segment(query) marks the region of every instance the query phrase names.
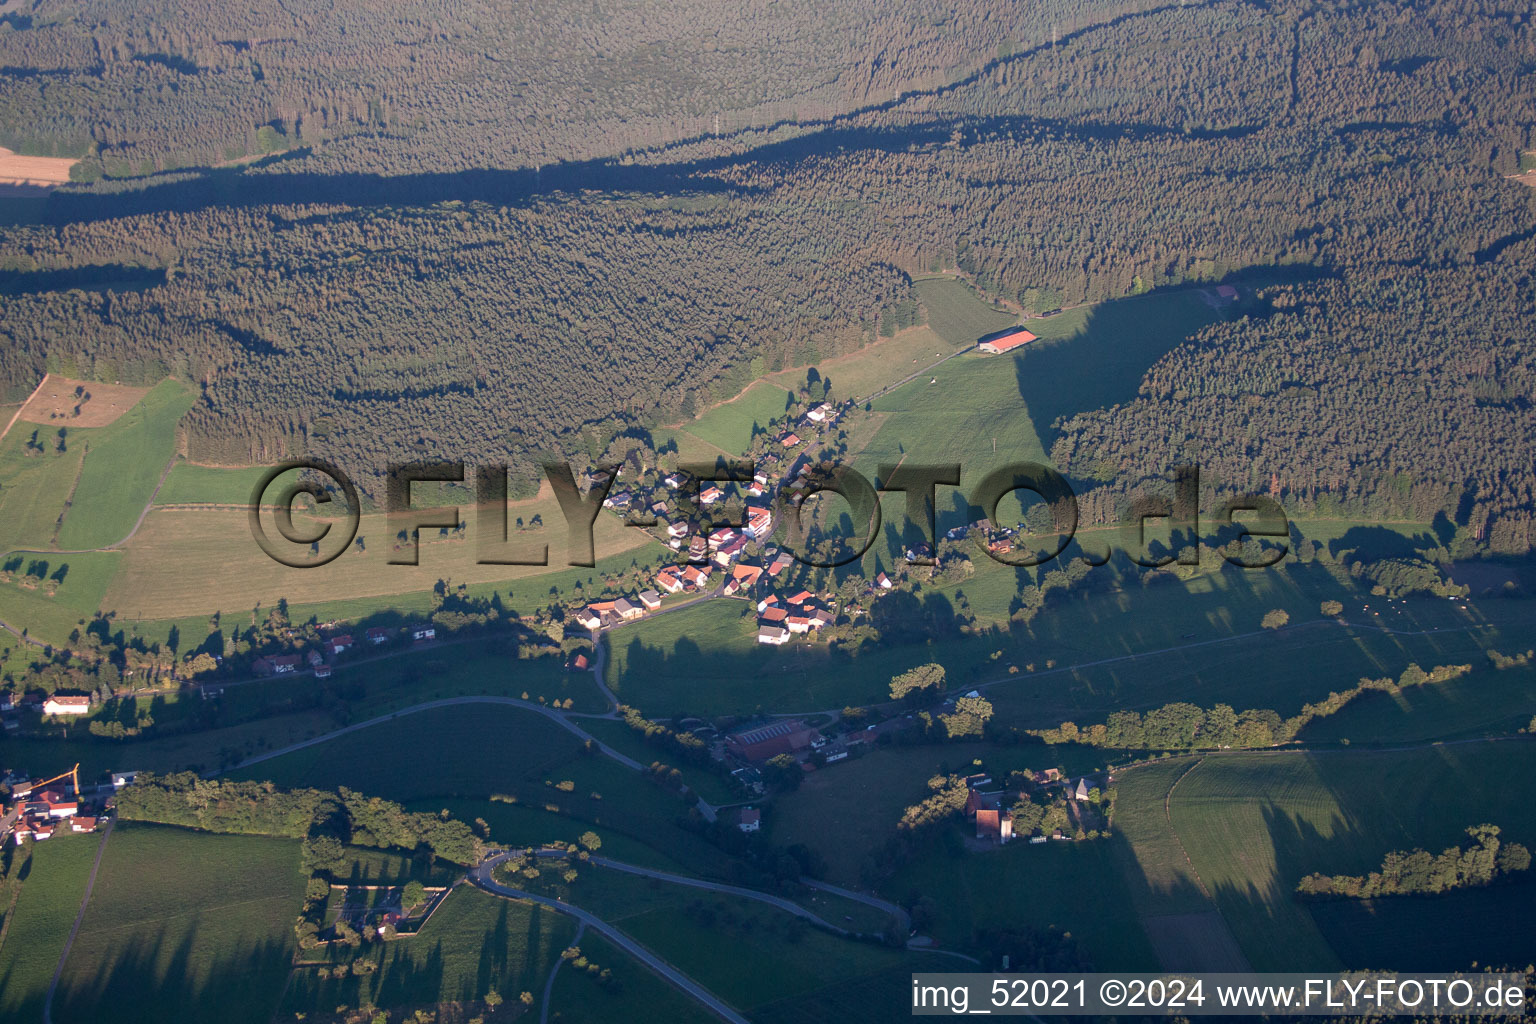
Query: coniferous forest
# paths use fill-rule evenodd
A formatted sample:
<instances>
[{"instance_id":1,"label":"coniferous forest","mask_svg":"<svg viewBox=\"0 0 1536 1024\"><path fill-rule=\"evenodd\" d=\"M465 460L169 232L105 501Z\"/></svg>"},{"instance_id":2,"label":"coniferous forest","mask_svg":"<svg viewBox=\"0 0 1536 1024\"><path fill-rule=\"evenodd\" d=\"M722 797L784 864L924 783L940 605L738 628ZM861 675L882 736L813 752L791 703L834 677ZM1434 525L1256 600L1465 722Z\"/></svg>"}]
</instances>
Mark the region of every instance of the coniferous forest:
<instances>
[{"instance_id":1,"label":"coniferous forest","mask_svg":"<svg viewBox=\"0 0 1536 1024\"><path fill-rule=\"evenodd\" d=\"M1536 539L1531 309L1536 308L1536 190L1509 179L1536 141L1536 30L1529 5L1508 2L1080 4L751 4L533 5L524 23L485 7L338 5L319 13L266 4L218 10L145 2L39 5L0 16L0 122L17 150L82 157L76 178L0 230L0 383L14 400L48 367L85 378L148 381L170 371L198 383L202 396L182 426L186 453L211 464L265 461L304 451L340 460L367 480L385 460L424 456L511 460L526 487L544 454L590 459L617 432L651 429L731 395L761 372L815 363L874 341L883 318L914 303L914 275L958 269L987 297L1033 312L1286 266L1261 288L1262 311L1210 326L1149 368L1135 400L1058 422L1051 456L1086 489L1087 514L1104 520L1127 491L1190 458L1223 488L1277 488L1290 508L1446 517L1493 551L1525 552Z\"/></svg>"}]
</instances>

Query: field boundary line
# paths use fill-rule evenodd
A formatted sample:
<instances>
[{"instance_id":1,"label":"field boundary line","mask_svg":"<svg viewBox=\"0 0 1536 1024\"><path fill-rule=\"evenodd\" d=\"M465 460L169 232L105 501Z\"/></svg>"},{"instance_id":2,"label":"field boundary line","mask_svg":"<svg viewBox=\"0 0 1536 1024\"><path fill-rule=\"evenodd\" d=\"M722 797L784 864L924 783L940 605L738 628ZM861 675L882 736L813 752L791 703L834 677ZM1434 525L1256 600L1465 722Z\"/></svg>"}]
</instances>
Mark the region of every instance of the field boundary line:
<instances>
[{"instance_id":1,"label":"field boundary line","mask_svg":"<svg viewBox=\"0 0 1536 1024\"><path fill-rule=\"evenodd\" d=\"M22 882L18 880L14 886L10 900L5 910L3 922L0 922L0 951L3 951L5 939L8 933L22 886Z\"/></svg>"},{"instance_id":2,"label":"field boundary line","mask_svg":"<svg viewBox=\"0 0 1536 1024\"><path fill-rule=\"evenodd\" d=\"M1164 800L1165 818L1169 831L1178 845L1194 878L1202 893L1215 910L1216 905L1210 892L1193 863L1171 819L1171 801L1175 788L1206 759L1202 756L1194 761L1169 787Z\"/></svg>"},{"instance_id":3,"label":"field boundary line","mask_svg":"<svg viewBox=\"0 0 1536 1024\"><path fill-rule=\"evenodd\" d=\"M43 1010L43 1024L52 1024L51 1007L62 973L86 912L106 846L116 820L110 818L101 838L87 882L78 912L56 966L46 994Z\"/></svg>"},{"instance_id":4,"label":"field boundary line","mask_svg":"<svg viewBox=\"0 0 1536 1024\"><path fill-rule=\"evenodd\" d=\"M4 438L20 417L22 412L30 402L41 390L50 375L45 372L44 376L28 397L19 406L4 429L0 431L0 441Z\"/></svg>"}]
</instances>

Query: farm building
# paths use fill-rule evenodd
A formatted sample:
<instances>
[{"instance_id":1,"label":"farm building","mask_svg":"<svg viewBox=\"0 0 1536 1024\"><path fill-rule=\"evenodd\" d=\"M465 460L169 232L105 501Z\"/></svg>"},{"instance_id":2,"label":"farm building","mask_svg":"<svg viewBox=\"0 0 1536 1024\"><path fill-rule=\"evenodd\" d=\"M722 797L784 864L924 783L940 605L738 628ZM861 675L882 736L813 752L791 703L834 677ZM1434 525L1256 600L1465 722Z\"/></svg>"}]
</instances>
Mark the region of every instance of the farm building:
<instances>
[{"instance_id":1,"label":"farm building","mask_svg":"<svg viewBox=\"0 0 1536 1024\"><path fill-rule=\"evenodd\" d=\"M820 734L816 730L807 726L801 720L786 720L747 730L728 736L726 740L728 748L740 758L750 761L764 761L781 754L807 749Z\"/></svg>"},{"instance_id":2,"label":"farm building","mask_svg":"<svg viewBox=\"0 0 1536 1024\"><path fill-rule=\"evenodd\" d=\"M86 696L61 696L55 695L49 697L43 704L43 713L49 715L79 715L88 714L90 710L90 698Z\"/></svg>"},{"instance_id":3,"label":"farm building","mask_svg":"<svg viewBox=\"0 0 1536 1024\"><path fill-rule=\"evenodd\" d=\"M1021 326L1015 326L979 338L978 351L991 354L1002 354L1016 349L1037 339L1036 335Z\"/></svg>"}]
</instances>

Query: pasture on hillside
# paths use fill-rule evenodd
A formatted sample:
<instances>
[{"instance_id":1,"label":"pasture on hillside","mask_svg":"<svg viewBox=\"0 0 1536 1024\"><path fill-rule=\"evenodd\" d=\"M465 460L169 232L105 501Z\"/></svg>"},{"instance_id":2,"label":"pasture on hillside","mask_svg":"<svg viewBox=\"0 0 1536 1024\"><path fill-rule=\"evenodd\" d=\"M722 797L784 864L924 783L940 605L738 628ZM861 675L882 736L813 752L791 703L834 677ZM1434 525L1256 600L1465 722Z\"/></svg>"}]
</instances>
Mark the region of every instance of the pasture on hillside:
<instances>
[{"instance_id":1,"label":"pasture on hillside","mask_svg":"<svg viewBox=\"0 0 1536 1024\"><path fill-rule=\"evenodd\" d=\"M1535 641L1529 622L1493 605L1415 597L1393 604L1385 619L1370 614L1354 582L1331 566L1287 564L1285 568L1245 570L1229 567L1181 580L1173 573L1101 567L1083 586L1056 593L1031 623L990 628L979 614L982 601L1006 605L1005 593L1018 586L1015 570L987 567L959 584L887 596L880 604L890 641L853 650L800 641L778 648L755 643L756 617L743 601L714 600L610 632L607 680L621 699L654 715L800 712L887 701L889 678L919 663L935 661L946 666L951 690L986 683L1000 722L1038 729L1069 720L1088 723L1122 707L1146 708L1177 700L1274 708L1291 715L1304 703L1355 685L1362 676L1399 675L1413 660L1424 666L1487 662L1482 650L1489 646L1523 650ZM963 603L975 611L984 628L930 640L925 632L932 623L952 622ZM1319 603L1332 597L1349 599L1349 627L1322 617ZM1287 611L1292 622L1284 630L1263 630L1261 620L1273 608ZM1296 684L1298 665L1306 684Z\"/></svg>"},{"instance_id":2,"label":"pasture on hillside","mask_svg":"<svg viewBox=\"0 0 1536 1024\"><path fill-rule=\"evenodd\" d=\"M933 939L947 948L963 948L977 930L1008 928L1023 924L1042 930L1051 927L1075 936L1098 971L1151 971L1159 964L1142 927L1108 840L1058 841L1036 844L1019 841L978 852L959 852L963 834L974 827L964 821L942 826L946 833L880 885L882 894L898 902L925 896L934 902Z\"/></svg>"},{"instance_id":3,"label":"pasture on hillside","mask_svg":"<svg viewBox=\"0 0 1536 1024\"><path fill-rule=\"evenodd\" d=\"M431 529L423 530L417 566L390 564L390 558L409 557L409 550L398 550L384 513L363 514L354 544L333 561L319 568L292 569L270 558L252 537L246 511L238 509L153 510L125 552L122 568L104 601L130 619L172 619L207 615L214 610L248 610L256 601L267 607L284 598L297 608L312 605L374 609L397 606L396 594L426 594L442 579L473 585L528 586L545 595L566 576L580 578L592 575L591 568L568 573L568 531L553 495L510 506L508 513L513 542L523 552L548 544L548 565L482 565L475 510L461 509L461 521L467 524L459 535ZM656 557L665 549L643 530L627 529L616 515L600 514L594 525L594 547L598 560L625 553L622 564ZM534 515L542 516L543 529L516 530L517 518L530 525ZM303 531L314 528L303 513L294 516ZM307 547L291 552L295 558L309 557Z\"/></svg>"},{"instance_id":4,"label":"pasture on hillside","mask_svg":"<svg viewBox=\"0 0 1536 1024\"><path fill-rule=\"evenodd\" d=\"M1328 941L1309 905L1294 898L1295 885L1307 873L1362 875L1378 868L1387 852L1421 847L1435 853L1464 841L1466 827L1487 822L1502 827L1505 838L1536 847L1536 811L1519 781L1536 768L1536 744L1524 737L1502 742L1478 741L1393 751L1342 750L1310 753L1251 753L1208 756L1181 780L1170 801L1172 826L1255 970L1334 970L1340 967L1389 969L1402 966L1402 944L1383 932L1381 945L1367 949L1362 935L1351 941L1348 962ZM1525 964L1536 955L1527 921L1513 931L1497 931L1490 920L1482 948L1499 950L1497 962ZM1460 927L1451 916L1439 923L1431 912L1435 905L1452 915L1465 900L1425 902L1415 917L1424 928ZM1443 963L1440 970L1468 967L1469 962ZM1390 897L1392 905L1418 897Z\"/></svg>"},{"instance_id":5,"label":"pasture on hillside","mask_svg":"<svg viewBox=\"0 0 1536 1024\"><path fill-rule=\"evenodd\" d=\"M697 419L684 424L683 428L708 444L733 454L745 452L756 435L764 431L770 421L784 415L789 396L785 389L765 381L756 381L739 395L704 412Z\"/></svg>"},{"instance_id":6,"label":"pasture on hillside","mask_svg":"<svg viewBox=\"0 0 1536 1024\"><path fill-rule=\"evenodd\" d=\"M61 1024L105 1020L137 1022L214 1019L262 1024L273 1018L294 950L293 920L304 900L298 841L263 837L214 835L171 827L133 824L117 826L107 845L90 903L64 970L52 1017Z\"/></svg>"},{"instance_id":7,"label":"pasture on hillside","mask_svg":"<svg viewBox=\"0 0 1536 1024\"><path fill-rule=\"evenodd\" d=\"M435 1010L439 1004L479 1002L493 988L511 1005L524 990L540 999L549 969L574 936L575 925L569 918L544 908L501 899L467 886L453 890L417 935L363 946L354 956L377 965L375 973L322 978L314 966L296 966L278 1012L286 1015L331 1013L338 1006L371 1005L395 1011L400 1018L417 1008Z\"/></svg>"},{"instance_id":8,"label":"pasture on hillside","mask_svg":"<svg viewBox=\"0 0 1536 1024\"><path fill-rule=\"evenodd\" d=\"M233 468L205 466L179 460L173 467L156 498L156 505L207 504L219 504L247 506L257 485L267 469L259 466Z\"/></svg>"},{"instance_id":9,"label":"pasture on hillside","mask_svg":"<svg viewBox=\"0 0 1536 1024\"><path fill-rule=\"evenodd\" d=\"M980 742L879 747L807 775L797 790L776 797L767 828L776 846L803 844L820 853L827 863L827 880L845 886L858 886L863 860L893 834L905 808L928 796L927 779L951 773L968 774L982 769L1001 779L1011 771L1060 767L1078 774L1103 765L1103 753L1084 747Z\"/></svg>"},{"instance_id":10,"label":"pasture on hillside","mask_svg":"<svg viewBox=\"0 0 1536 1024\"><path fill-rule=\"evenodd\" d=\"M954 353L974 345L974 340L957 345L927 326L916 326L900 331L892 337L879 339L851 353L818 362L815 366L786 369L770 375L765 379L788 389L796 389L808 381L808 371L814 369L819 377L829 383L834 398L864 400L877 391ZM919 291L925 290L930 282L919 283Z\"/></svg>"},{"instance_id":11,"label":"pasture on hillside","mask_svg":"<svg viewBox=\"0 0 1536 1024\"><path fill-rule=\"evenodd\" d=\"M12 854L24 859L13 875L22 886L13 909L0 921L6 932L0 949L0 1019L15 1021L41 1021L47 990L73 925L102 836L95 834L78 835L65 831L44 843L26 845Z\"/></svg>"},{"instance_id":12,"label":"pasture on hillside","mask_svg":"<svg viewBox=\"0 0 1536 1024\"><path fill-rule=\"evenodd\" d=\"M84 448L84 455L69 507L58 535L58 547L65 550L94 548L116 544L128 536L148 504L174 452L176 425L195 400L195 394L179 381L165 380L149 391L142 400L107 427L70 431L69 444Z\"/></svg>"},{"instance_id":13,"label":"pasture on hillside","mask_svg":"<svg viewBox=\"0 0 1536 1024\"><path fill-rule=\"evenodd\" d=\"M957 277L943 276L919 279L915 283L920 302L927 314L927 326L939 337L957 349L974 347L981 336L1007 327L1019 322L1018 314L996 308L980 299L969 283Z\"/></svg>"},{"instance_id":14,"label":"pasture on hillside","mask_svg":"<svg viewBox=\"0 0 1536 1024\"><path fill-rule=\"evenodd\" d=\"M484 802L495 793L569 819L614 829L703 875L723 874L723 854L675 821L689 813L690 802L595 751L588 752L576 736L535 712L505 705L472 704L440 708L392 719L230 772L232 778L274 782L281 787L349 788L430 811L440 810L455 798Z\"/></svg>"}]
</instances>

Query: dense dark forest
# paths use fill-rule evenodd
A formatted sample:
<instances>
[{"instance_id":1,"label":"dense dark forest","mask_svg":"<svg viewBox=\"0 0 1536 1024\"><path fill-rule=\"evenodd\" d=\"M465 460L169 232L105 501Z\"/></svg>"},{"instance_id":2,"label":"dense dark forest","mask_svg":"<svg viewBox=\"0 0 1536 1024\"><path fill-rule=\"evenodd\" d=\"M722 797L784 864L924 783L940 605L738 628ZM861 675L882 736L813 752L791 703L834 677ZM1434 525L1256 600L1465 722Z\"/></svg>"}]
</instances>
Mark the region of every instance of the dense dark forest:
<instances>
[{"instance_id":1,"label":"dense dark forest","mask_svg":"<svg viewBox=\"0 0 1536 1024\"><path fill-rule=\"evenodd\" d=\"M370 0L294 6L271 0L232 6L206 0L33 1L0 19L0 143L68 156L91 155L91 173L130 174L219 161L325 142L329 168L386 172L523 166L599 156L754 126L828 117L971 73L1019 44L1151 6L1149 0L1095 4L1066 0L1020 6L1000 1L923 0L887 5L801 0L648 0L642 3L533 1L516 7L435 0L403 6Z\"/></svg>"},{"instance_id":2,"label":"dense dark forest","mask_svg":"<svg viewBox=\"0 0 1536 1024\"><path fill-rule=\"evenodd\" d=\"M30 126L29 146L91 153L86 173L143 171L301 145L287 156L240 169L171 172L56 192L32 224L4 229L0 381L15 396L48 367L87 377L186 376L203 390L184 427L188 453L210 463L268 460L303 449L367 468L413 454L512 459L526 480L539 453L592 457L615 431L642 429L691 413L768 369L816 362L874 340L882 316L913 301L912 275L959 268L990 296L1035 311L1195 282L1260 280L1279 264L1307 271L1262 288L1262 312L1212 326L1150 368L1134 402L1069 418L1047 440L1055 460L1086 485L1085 515L1108 520L1129 490L1183 458L1201 462L1209 485L1274 491L1300 511L1447 516L1471 543L1515 553L1536 542L1536 474L1529 457L1536 378L1528 331L1535 305L1536 191L1506 179L1534 138L1536 36L1528 4L1423 2L1386 4L1212 3L993 11L989 5L910 4L880 14L796 4L591 6L591 15L538 4L524 25L486 8L400 12L346 7L304 16L276 6L217 12L144 4L141 18L91 3L9 15L0 24L0 124Z\"/></svg>"}]
</instances>

